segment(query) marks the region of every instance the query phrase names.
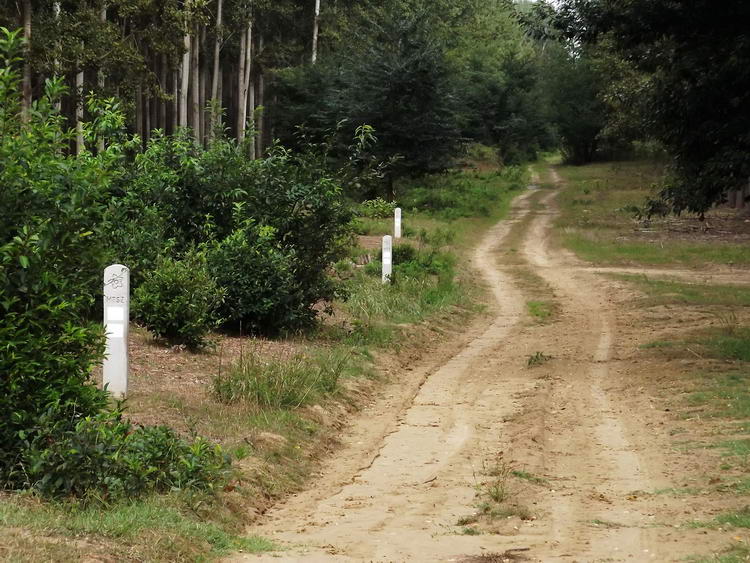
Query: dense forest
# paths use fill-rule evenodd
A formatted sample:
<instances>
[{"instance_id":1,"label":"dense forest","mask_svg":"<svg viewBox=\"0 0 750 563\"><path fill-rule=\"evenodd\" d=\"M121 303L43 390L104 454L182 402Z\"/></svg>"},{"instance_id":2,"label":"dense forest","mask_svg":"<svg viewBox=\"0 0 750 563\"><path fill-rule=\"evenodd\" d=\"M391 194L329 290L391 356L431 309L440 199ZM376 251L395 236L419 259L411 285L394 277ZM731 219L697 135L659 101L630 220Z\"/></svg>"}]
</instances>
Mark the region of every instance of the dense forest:
<instances>
[{"instance_id":1,"label":"dense forest","mask_svg":"<svg viewBox=\"0 0 750 563\"><path fill-rule=\"evenodd\" d=\"M750 37L744 28L750 9L746 2L664 2L660 0L568 0L558 4L493 0L3 0L0 11L0 412L0 488L41 488L54 493L82 493L95 482L68 480L59 453L44 446L81 436L80 419L106 411L107 395L85 384L102 355L100 276L105 265L120 261L133 269L134 315L154 335L198 350L206 345L206 334L217 327L269 335L313 326L323 303L342 294L329 274L331 265L346 254L357 204L374 198L399 199L414 179L447 171L478 145L490 146L499 166L521 164L556 149L572 164L645 152L670 162L670 178L643 213L704 212L750 177ZM206 447L205 461L190 474L166 471L157 485L167 489L183 481L200 482L204 469L224 463ZM108 410L104 422L120 440L132 435L131 429ZM179 442L177 437L141 429L144 442ZM123 470L117 488L148 489Z\"/></svg>"}]
</instances>

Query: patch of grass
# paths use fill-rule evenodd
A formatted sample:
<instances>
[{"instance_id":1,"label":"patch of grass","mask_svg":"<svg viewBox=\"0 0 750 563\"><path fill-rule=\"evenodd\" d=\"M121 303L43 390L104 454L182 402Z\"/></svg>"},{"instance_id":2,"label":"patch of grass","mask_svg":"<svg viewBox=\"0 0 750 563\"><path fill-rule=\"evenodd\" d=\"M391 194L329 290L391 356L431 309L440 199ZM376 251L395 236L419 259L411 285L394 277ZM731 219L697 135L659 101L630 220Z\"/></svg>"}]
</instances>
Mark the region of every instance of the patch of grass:
<instances>
[{"instance_id":1,"label":"patch of grass","mask_svg":"<svg viewBox=\"0 0 750 563\"><path fill-rule=\"evenodd\" d=\"M482 531L474 527L463 527L461 531L462 536L463 535L481 535Z\"/></svg>"},{"instance_id":2,"label":"patch of grass","mask_svg":"<svg viewBox=\"0 0 750 563\"><path fill-rule=\"evenodd\" d=\"M702 406L707 407L707 411L703 413L703 416L737 419L745 419L750 418L750 373L746 368L722 373L704 373L697 376L696 384L697 390L688 395L686 401L689 406Z\"/></svg>"},{"instance_id":3,"label":"patch of grass","mask_svg":"<svg viewBox=\"0 0 750 563\"><path fill-rule=\"evenodd\" d=\"M529 314L539 322L544 323L550 320L555 313L556 309L555 303L550 301L527 301L526 305Z\"/></svg>"},{"instance_id":4,"label":"patch of grass","mask_svg":"<svg viewBox=\"0 0 750 563\"><path fill-rule=\"evenodd\" d=\"M521 470L512 470L511 474L516 477L530 482L535 484L542 485L548 485L549 483L546 479L536 476L528 472Z\"/></svg>"},{"instance_id":5,"label":"patch of grass","mask_svg":"<svg viewBox=\"0 0 750 563\"><path fill-rule=\"evenodd\" d=\"M634 284L648 295L646 305L670 305L677 304L711 306L725 306L729 307L750 306L750 286L716 285L698 284L651 279L644 275L615 275L614 277Z\"/></svg>"},{"instance_id":6,"label":"patch of grass","mask_svg":"<svg viewBox=\"0 0 750 563\"><path fill-rule=\"evenodd\" d=\"M533 518L531 511L523 505L513 500L517 492L512 477L517 477L516 473L525 474L522 472L514 469L512 464L503 460L501 454L490 464L483 464L482 474L488 477L477 483L475 487L478 504L477 521L482 520L489 522L499 518L506 518L516 516L524 520L529 520Z\"/></svg>"},{"instance_id":7,"label":"patch of grass","mask_svg":"<svg viewBox=\"0 0 750 563\"><path fill-rule=\"evenodd\" d=\"M595 263L611 265L635 264L701 266L711 264L725 264L750 265L750 248L745 244L709 241L672 240L664 227L665 221L655 219L643 230L652 232L639 239L633 232L633 211L658 191L657 185L663 177L664 164L646 161L598 163L585 166L565 166L557 168L568 183L558 198L562 212L556 223L562 235L562 242L582 258Z\"/></svg>"},{"instance_id":8,"label":"patch of grass","mask_svg":"<svg viewBox=\"0 0 750 563\"><path fill-rule=\"evenodd\" d=\"M743 544L735 544L725 549L723 552L706 556L696 556L687 559L692 563L746 563L750 558L750 547Z\"/></svg>"},{"instance_id":9,"label":"patch of grass","mask_svg":"<svg viewBox=\"0 0 750 563\"><path fill-rule=\"evenodd\" d=\"M750 476L745 476L730 482L717 485L715 488L718 492L729 493L741 495L745 495L750 494Z\"/></svg>"},{"instance_id":10,"label":"patch of grass","mask_svg":"<svg viewBox=\"0 0 750 563\"><path fill-rule=\"evenodd\" d=\"M623 526L615 522L604 520L598 519L594 519L590 521L593 526L602 528L611 529L615 529L620 528Z\"/></svg>"},{"instance_id":11,"label":"patch of grass","mask_svg":"<svg viewBox=\"0 0 750 563\"><path fill-rule=\"evenodd\" d=\"M666 495L678 497L687 496L697 495L701 493L703 489L696 487L668 487L670 488L657 489L651 494L658 495Z\"/></svg>"},{"instance_id":12,"label":"patch of grass","mask_svg":"<svg viewBox=\"0 0 750 563\"><path fill-rule=\"evenodd\" d=\"M255 537L244 537L230 531L216 523L204 521L186 515L176 508L174 499L170 497L155 497L115 504L107 507L81 507L75 504L37 502L30 498L14 497L6 495L0 505L0 522L4 530L10 527L22 527L36 535L70 537L85 537L89 539L115 542L123 556L127 552L130 558L155 561L196 560L208 555L220 555L236 550L256 553L273 549L274 545L269 541ZM0 531L0 539L6 532Z\"/></svg>"},{"instance_id":13,"label":"patch of grass","mask_svg":"<svg viewBox=\"0 0 750 563\"><path fill-rule=\"evenodd\" d=\"M340 347L313 353L298 354L280 358L268 358L251 351L245 355L226 372L216 376L213 383L213 391L216 398L224 403L248 402L262 408L277 409L292 409L315 402L322 397L334 394L338 389L340 379L354 370L353 359L346 348Z\"/></svg>"},{"instance_id":14,"label":"patch of grass","mask_svg":"<svg viewBox=\"0 0 750 563\"><path fill-rule=\"evenodd\" d=\"M734 329L730 332L722 330L709 337L705 342L705 346L710 350L714 357L726 360L734 360L744 362L750 362L750 328L745 327L737 329Z\"/></svg>"},{"instance_id":15,"label":"patch of grass","mask_svg":"<svg viewBox=\"0 0 750 563\"><path fill-rule=\"evenodd\" d=\"M538 351L533 354L529 355L527 359L527 367L530 368L542 365L547 362L553 359L553 357L549 355L544 354L543 352Z\"/></svg>"},{"instance_id":16,"label":"patch of grass","mask_svg":"<svg viewBox=\"0 0 750 563\"><path fill-rule=\"evenodd\" d=\"M474 514L471 515L462 517L457 520L456 525L459 526L465 526L473 524L477 522L478 520L478 515Z\"/></svg>"},{"instance_id":17,"label":"patch of grass","mask_svg":"<svg viewBox=\"0 0 750 563\"><path fill-rule=\"evenodd\" d=\"M720 525L730 525L737 528L750 528L750 506L745 506L745 507L737 511L720 515L715 520Z\"/></svg>"},{"instance_id":18,"label":"patch of grass","mask_svg":"<svg viewBox=\"0 0 750 563\"><path fill-rule=\"evenodd\" d=\"M750 264L750 249L745 245L734 245L718 243L691 243L674 241L664 244L660 241L646 242L626 242L619 240L607 240L606 234L598 230L585 231L569 230L563 237L564 244L584 260L598 264L615 266L634 264L657 265L677 265L694 267L706 264L725 264L746 265Z\"/></svg>"},{"instance_id":19,"label":"patch of grass","mask_svg":"<svg viewBox=\"0 0 750 563\"><path fill-rule=\"evenodd\" d=\"M503 192L520 190L528 184L528 171L522 167L507 167L487 172L452 172L424 177L398 187L401 194L399 200L404 209L430 213L443 219L453 220L462 217L490 216L496 207L509 205L509 199L502 197Z\"/></svg>"}]
</instances>

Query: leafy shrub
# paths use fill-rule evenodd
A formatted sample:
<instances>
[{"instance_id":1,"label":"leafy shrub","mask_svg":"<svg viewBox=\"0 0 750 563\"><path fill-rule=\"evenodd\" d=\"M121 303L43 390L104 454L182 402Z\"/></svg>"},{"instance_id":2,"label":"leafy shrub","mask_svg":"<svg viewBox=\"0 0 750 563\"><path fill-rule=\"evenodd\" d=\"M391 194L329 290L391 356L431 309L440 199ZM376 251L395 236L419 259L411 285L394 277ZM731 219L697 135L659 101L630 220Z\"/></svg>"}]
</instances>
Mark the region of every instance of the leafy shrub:
<instances>
[{"instance_id":1,"label":"leafy shrub","mask_svg":"<svg viewBox=\"0 0 750 563\"><path fill-rule=\"evenodd\" d=\"M237 323L243 320L248 330L277 331L284 328L305 324L315 316L303 294L304 289L297 284L295 278L296 256L294 252L281 247L276 240L276 231L271 227L258 227L249 221L244 227L235 231L223 240L217 242L209 249L207 257L209 270L226 293L219 313L226 319Z\"/></svg>"},{"instance_id":2,"label":"leafy shrub","mask_svg":"<svg viewBox=\"0 0 750 563\"><path fill-rule=\"evenodd\" d=\"M20 121L20 78L16 53L21 44L17 35L0 28L0 187L0 335L0 487L20 487L24 480L24 468L20 460L25 440L32 436L37 418L53 404L57 405L61 417L69 420L97 412L106 403L106 395L88 383L92 367L101 360L103 352L103 330L88 321L105 258L100 238L93 228L101 214L108 187L107 152L98 159L65 155L70 134L62 129L53 105L62 90L61 82L47 81L43 95L36 103L27 123Z\"/></svg>"},{"instance_id":3,"label":"leafy shrub","mask_svg":"<svg viewBox=\"0 0 750 563\"><path fill-rule=\"evenodd\" d=\"M338 381L348 368L350 357L346 354L333 350L312 357L300 354L285 358L276 358L266 362L258 354L252 353L233 365L227 373L218 375L214 381L213 391L218 400L225 403L244 401L263 407L291 409L312 403L321 397L335 392L338 388Z\"/></svg>"},{"instance_id":4,"label":"leafy shrub","mask_svg":"<svg viewBox=\"0 0 750 563\"><path fill-rule=\"evenodd\" d=\"M145 255L144 266L152 270L158 260L172 252L183 252L197 245L207 245L210 272L228 292L222 310L222 317L235 325L239 322L255 331L275 332L282 329L293 329L310 322L315 316L314 303L333 298L335 289L327 274L329 266L343 256L350 236L349 224L351 213L343 199L340 187L329 172L324 147L313 146L295 154L279 146L272 147L266 159L250 160L236 141L217 138L208 149L203 149L184 136L169 137L156 135L150 142L145 152L136 156L135 163L122 176L122 205L111 215L133 219L145 229L151 228L164 248L160 254L149 248L144 254L139 237L119 237L118 252L138 260Z\"/></svg>"},{"instance_id":5,"label":"leafy shrub","mask_svg":"<svg viewBox=\"0 0 750 563\"><path fill-rule=\"evenodd\" d=\"M390 202L380 198L364 201L357 207L357 215L369 218L388 218L394 216L394 211L397 205L394 201Z\"/></svg>"},{"instance_id":6,"label":"leafy shrub","mask_svg":"<svg viewBox=\"0 0 750 563\"><path fill-rule=\"evenodd\" d=\"M33 438L29 440L23 454L23 461L29 486L50 497L75 496L80 497L93 496L106 500L135 497L148 492L164 492L174 489L210 489L225 480L230 462L219 446L212 445L200 437L188 442L181 439L168 427L135 427L123 418L120 410L83 418L71 426L55 408L51 408L39 421Z\"/></svg>"},{"instance_id":7,"label":"leafy shrub","mask_svg":"<svg viewBox=\"0 0 750 563\"><path fill-rule=\"evenodd\" d=\"M167 258L162 260L155 269L147 274L143 282L135 291L133 300L136 317L157 337L164 338L173 343L183 343L191 349L199 349L207 344L206 335L219 324L218 310L223 300L224 290L218 286L216 281L208 272L203 254L194 251L189 253L181 260Z\"/></svg>"}]
</instances>

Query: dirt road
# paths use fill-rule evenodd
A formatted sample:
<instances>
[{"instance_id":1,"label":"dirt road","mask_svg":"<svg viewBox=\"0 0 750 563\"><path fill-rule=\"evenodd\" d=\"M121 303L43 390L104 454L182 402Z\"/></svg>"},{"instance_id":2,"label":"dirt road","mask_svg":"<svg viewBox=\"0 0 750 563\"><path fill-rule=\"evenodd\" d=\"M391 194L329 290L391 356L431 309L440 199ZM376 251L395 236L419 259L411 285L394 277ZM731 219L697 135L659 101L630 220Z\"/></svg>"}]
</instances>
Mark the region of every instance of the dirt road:
<instances>
[{"instance_id":1,"label":"dirt road","mask_svg":"<svg viewBox=\"0 0 750 563\"><path fill-rule=\"evenodd\" d=\"M651 493L679 481L685 459L669 451L668 439L660 429L664 418L647 393L632 393L632 380L646 369L628 358L638 339L637 328L621 321L618 302L627 297L616 283L549 244L556 190L531 188L516 200L510 217L487 233L472 259L493 292L493 322L471 328L460 351L438 365L426 363L402 374L407 384L394 387L355 422L340 453L326 464L315 486L274 509L250 532L271 538L286 548L277 553L256 557L237 555L232 560L291 561L671 561L704 551L707 544L721 541L718 532L690 530L671 525L702 509L693 501ZM543 285L558 306L555 322L535 323L525 311L530 284ZM509 239L520 241L512 261L506 260Z\"/></svg>"}]
</instances>

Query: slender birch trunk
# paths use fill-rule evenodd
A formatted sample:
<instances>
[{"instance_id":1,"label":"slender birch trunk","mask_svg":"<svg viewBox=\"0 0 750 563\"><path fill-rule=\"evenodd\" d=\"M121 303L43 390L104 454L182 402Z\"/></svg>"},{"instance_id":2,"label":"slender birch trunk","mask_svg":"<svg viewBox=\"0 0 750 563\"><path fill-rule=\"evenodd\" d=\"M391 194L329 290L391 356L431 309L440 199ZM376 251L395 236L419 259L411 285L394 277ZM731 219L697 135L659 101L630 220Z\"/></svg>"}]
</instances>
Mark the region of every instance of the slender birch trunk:
<instances>
[{"instance_id":1,"label":"slender birch trunk","mask_svg":"<svg viewBox=\"0 0 750 563\"><path fill-rule=\"evenodd\" d=\"M208 123L209 119L206 114L208 80L207 71L207 61L205 56L202 56L199 63L199 82L200 86L199 93L199 106L200 128L200 138L201 144L205 144L208 128L210 127ZM200 44L205 47L207 39L206 26L202 26L200 35L201 35ZM208 95L210 96L210 91Z\"/></svg>"},{"instance_id":2,"label":"slender birch trunk","mask_svg":"<svg viewBox=\"0 0 750 563\"><path fill-rule=\"evenodd\" d=\"M199 140L201 135L200 124L200 82L199 61L200 39L199 31L196 24L194 29L192 50L190 60L191 70L190 68L191 80L191 125L193 129L195 139Z\"/></svg>"},{"instance_id":3,"label":"slender birch trunk","mask_svg":"<svg viewBox=\"0 0 750 563\"><path fill-rule=\"evenodd\" d=\"M105 71L103 66L97 70L97 77L98 95L102 97L105 86ZM102 27L107 23L107 0L102 0L99 17ZM105 149L105 142L104 138L100 136L97 140L97 151L102 153Z\"/></svg>"},{"instance_id":4,"label":"slender birch trunk","mask_svg":"<svg viewBox=\"0 0 750 563\"><path fill-rule=\"evenodd\" d=\"M179 85L180 83L180 74L178 70L173 70L172 75L172 87L173 99L171 105L172 109L171 122L171 129L170 133L174 134L180 124L179 117L180 91Z\"/></svg>"},{"instance_id":5,"label":"slender birch trunk","mask_svg":"<svg viewBox=\"0 0 750 563\"><path fill-rule=\"evenodd\" d=\"M181 79L179 97L179 127L188 127L188 96L190 72L191 46L191 35L186 31L183 40L184 53L183 53L180 72L181 72Z\"/></svg>"},{"instance_id":6,"label":"slender birch trunk","mask_svg":"<svg viewBox=\"0 0 750 563\"><path fill-rule=\"evenodd\" d=\"M76 153L80 154L85 150L85 146L83 134L84 102L84 71L80 68L76 74L75 87L76 85Z\"/></svg>"},{"instance_id":7,"label":"slender birch trunk","mask_svg":"<svg viewBox=\"0 0 750 563\"><path fill-rule=\"evenodd\" d=\"M312 64L315 64L317 60L318 43L319 27L320 9L321 5L321 0L315 0L315 7L313 25L312 48L312 54L311 58Z\"/></svg>"},{"instance_id":8,"label":"slender birch trunk","mask_svg":"<svg viewBox=\"0 0 750 563\"><path fill-rule=\"evenodd\" d=\"M160 56L159 78L161 93L159 104L159 127L165 134L167 130L167 106L165 98L165 94L168 90L167 79L168 81L167 60L165 53Z\"/></svg>"},{"instance_id":9,"label":"slender birch trunk","mask_svg":"<svg viewBox=\"0 0 750 563\"><path fill-rule=\"evenodd\" d=\"M237 139L239 143L244 139L246 118L246 109L247 105L246 92L246 86L244 82L245 72L245 68L247 57L247 35L244 31L240 38L240 49L239 60L237 98Z\"/></svg>"},{"instance_id":10,"label":"slender birch trunk","mask_svg":"<svg viewBox=\"0 0 750 563\"><path fill-rule=\"evenodd\" d=\"M221 117L221 100L219 90L221 78L220 52L223 33L222 27L223 21L223 0L218 0L217 9L215 37L213 60L213 68L211 90L211 113L209 125L210 129L208 133L209 139L213 139L215 129Z\"/></svg>"},{"instance_id":11,"label":"slender birch trunk","mask_svg":"<svg viewBox=\"0 0 750 563\"><path fill-rule=\"evenodd\" d=\"M257 137L255 127L255 112L256 104L255 81L252 73L248 73L248 100L247 104L248 112L248 121L252 134L248 151L251 159L256 159L256 151ZM252 41L250 47L252 50ZM251 56L250 60L252 60L252 52Z\"/></svg>"},{"instance_id":12,"label":"slender birch trunk","mask_svg":"<svg viewBox=\"0 0 750 563\"><path fill-rule=\"evenodd\" d=\"M60 46L57 42L55 46L56 51L53 63L54 67L54 78L58 78L60 66L60 62L58 57L60 53ZM59 25L59 22L61 10L61 4L59 0L55 0L53 3L53 14L56 25ZM54 102L54 106L57 112L60 112L61 108L61 99L59 98ZM59 37L59 30L58 35Z\"/></svg>"},{"instance_id":13,"label":"slender birch trunk","mask_svg":"<svg viewBox=\"0 0 750 563\"><path fill-rule=\"evenodd\" d=\"M141 84L138 84L136 91L136 108L135 106L136 132L141 139L142 142L144 140L143 119L143 93Z\"/></svg>"},{"instance_id":14,"label":"slender birch trunk","mask_svg":"<svg viewBox=\"0 0 750 563\"><path fill-rule=\"evenodd\" d=\"M263 67L259 67L257 74L257 106L262 109L257 121L256 128L257 133L255 146L257 158L262 158L265 144L264 136L265 122L265 109L264 105L265 99L265 80ZM263 33L259 33L258 40L258 55L262 54L264 47Z\"/></svg>"},{"instance_id":15,"label":"slender birch trunk","mask_svg":"<svg viewBox=\"0 0 750 563\"><path fill-rule=\"evenodd\" d=\"M253 46L253 35L252 30L253 24L251 20L248 24L246 31L246 50L245 69L243 81L244 81L244 95L245 101L242 109L245 134L247 130L248 115L252 115L253 108L250 105L250 91L253 87L251 80L252 74Z\"/></svg>"},{"instance_id":16,"label":"slender birch trunk","mask_svg":"<svg viewBox=\"0 0 750 563\"><path fill-rule=\"evenodd\" d=\"M30 111L32 103L31 64L32 16L32 11L31 0L23 0L22 5L23 30L24 42L24 60L22 82L22 120L27 123L30 118Z\"/></svg>"}]
</instances>

